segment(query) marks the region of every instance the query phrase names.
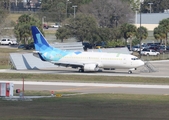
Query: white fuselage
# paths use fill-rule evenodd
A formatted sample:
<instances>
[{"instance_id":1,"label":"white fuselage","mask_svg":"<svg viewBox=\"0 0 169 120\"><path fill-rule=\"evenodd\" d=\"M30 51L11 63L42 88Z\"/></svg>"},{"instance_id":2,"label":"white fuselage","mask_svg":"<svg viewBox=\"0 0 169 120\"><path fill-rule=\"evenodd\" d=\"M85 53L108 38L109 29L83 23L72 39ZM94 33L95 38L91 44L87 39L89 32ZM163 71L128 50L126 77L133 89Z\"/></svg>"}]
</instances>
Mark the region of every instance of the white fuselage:
<instances>
[{"instance_id":1,"label":"white fuselage","mask_svg":"<svg viewBox=\"0 0 169 120\"><path fill-rule=\"evenodd\" d=\"M60 59L59 62L64 62L75 63L79 64L77 63L89 64L87 63L93 64L97 64L99 68L128 68L126 69L136 68L141 66L145 63L136 57L132 55L127 54L111 53L94 52L83 52L80 54L69 54Z\"/></svg>"}]
</instances>

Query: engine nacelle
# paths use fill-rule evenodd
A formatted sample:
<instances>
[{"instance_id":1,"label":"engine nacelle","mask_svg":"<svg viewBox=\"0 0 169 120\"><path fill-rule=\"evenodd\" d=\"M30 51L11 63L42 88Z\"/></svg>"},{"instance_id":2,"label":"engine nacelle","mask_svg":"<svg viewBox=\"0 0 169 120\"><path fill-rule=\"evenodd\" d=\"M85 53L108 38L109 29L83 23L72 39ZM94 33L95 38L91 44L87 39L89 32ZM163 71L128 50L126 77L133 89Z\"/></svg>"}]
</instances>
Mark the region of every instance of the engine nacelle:
<instances>
[{"instance_id":1,"label":"engine nacelle","mask_svg":"<svg viewBox=\"0 0 169 120\"><path fill-rule=\"evenodd\" d=\"M84 67L84 71L98 71L99 69L97 65L95 64L85 64Z\"/></svg>"}]
</instances>

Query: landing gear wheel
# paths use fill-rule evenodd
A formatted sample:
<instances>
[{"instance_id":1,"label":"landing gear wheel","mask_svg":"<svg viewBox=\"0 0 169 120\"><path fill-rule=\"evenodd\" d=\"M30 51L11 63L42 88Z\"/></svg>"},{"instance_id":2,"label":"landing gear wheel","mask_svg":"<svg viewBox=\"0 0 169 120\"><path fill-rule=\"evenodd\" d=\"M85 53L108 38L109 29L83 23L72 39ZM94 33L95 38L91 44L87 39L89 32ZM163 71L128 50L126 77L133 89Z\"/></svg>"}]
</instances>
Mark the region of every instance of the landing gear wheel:
<instances>
[{"instance_id":1,"label":"landing gear wheel","mask_svg":"<svg viewBox=\"0 0 169 120\"><path fill-rule=\"evenodd\" d=\"M79 72L84 72L84 69L79 69Z\"/></svg>"},{"instance_id":2,"label":"landing gear wheel","mask_svg":"<svg viewBox=\"0 0 169 120\"><path fill-rule=\"evenodd\" d=\"M129 69L128 74L132 74L132 71L130 70Z\"/></svg>"}]
</instances>

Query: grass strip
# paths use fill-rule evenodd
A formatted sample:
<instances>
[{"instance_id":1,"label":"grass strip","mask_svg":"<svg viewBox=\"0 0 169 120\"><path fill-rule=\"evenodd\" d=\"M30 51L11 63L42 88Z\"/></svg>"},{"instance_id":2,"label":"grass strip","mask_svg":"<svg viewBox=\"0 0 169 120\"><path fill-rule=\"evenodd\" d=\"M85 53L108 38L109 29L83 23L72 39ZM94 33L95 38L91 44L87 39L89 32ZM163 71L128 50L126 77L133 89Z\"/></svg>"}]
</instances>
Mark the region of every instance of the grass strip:
<instances>
[{"instance_id":1,"label":"grass strip","mask_svg":"<svg viewBox=\"0 0 169 120\"><path fill-rule=\"evenodd\" d=\"M29 73L31 74L19 73L0 73L0 79L5 80L16 80L20 81L24 79L26 81L36 81L53 82L87 82L91 82L108 83L130 83L153 84L169 84L169 79L167 78L158 78L140 77L135 77L117 76L100 76L76 75L68 75L50 74L37 74Z\"/></svg>"},{"instance_id":2,"label":"grass strip","mask_svg":"<svg viewBox=\"0 0 169 120\"><path fill-rule=\"evenodd\" d=\"M70 119L77 120L84 120L88 119L93 120L108 120L112 119L125 120L148 120L153 119L160 120L158 119L169 120L169 113L168 115L169 108L169 96L157 95L136 95L116 94L88 94L84 95L71 96L58 98L57 97L49 98L34 99L33 101L8 101L0 100L1 107L0 108L0 119L3 120L30 120L34 119L39 120L61 120L59 119L66 120Z\"/></svg>"}]
</instances>

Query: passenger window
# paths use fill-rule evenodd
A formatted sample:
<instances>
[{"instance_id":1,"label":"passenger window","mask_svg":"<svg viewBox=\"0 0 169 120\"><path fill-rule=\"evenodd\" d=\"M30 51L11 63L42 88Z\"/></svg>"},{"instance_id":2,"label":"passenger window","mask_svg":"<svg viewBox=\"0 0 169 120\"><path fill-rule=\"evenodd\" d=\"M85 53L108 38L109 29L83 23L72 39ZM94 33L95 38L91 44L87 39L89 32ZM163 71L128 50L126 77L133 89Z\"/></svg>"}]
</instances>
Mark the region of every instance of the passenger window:
<instances>
[{"instance_id":1,"label":"passenger window","mask_svg":"<svg viewBox=\"0 0 169 120\"><path fill-rule=\"evenodd\" d=\"M131 60L140 60L137 58L131 58Z\"/></svg>"}]
</instances>

